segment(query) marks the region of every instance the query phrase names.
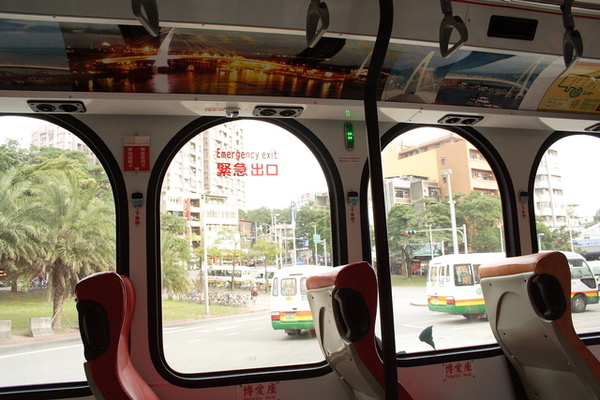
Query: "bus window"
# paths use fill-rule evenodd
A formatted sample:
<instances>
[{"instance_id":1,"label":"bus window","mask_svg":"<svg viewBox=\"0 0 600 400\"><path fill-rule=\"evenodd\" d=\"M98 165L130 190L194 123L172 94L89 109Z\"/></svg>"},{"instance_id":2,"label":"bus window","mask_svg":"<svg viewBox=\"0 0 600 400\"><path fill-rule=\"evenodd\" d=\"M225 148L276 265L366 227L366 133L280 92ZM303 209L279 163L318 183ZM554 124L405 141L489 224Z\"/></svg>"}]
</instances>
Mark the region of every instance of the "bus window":
<instances>
[{"instance_id":1,"label":"bus window","mask_svg":"<svg viewBox=\"0 0 600 400\"><path fill-rule=\"evenodd\" d=\"M539 251L564 250L571 267L571 304L573 322L577 333L597 332L600 321L597 289L598 284L586 261L595 259L600 252L597 242L600 241L598 197L600 190L593 182L599 179L597 155L600 151L600 138L579 134L562 137L550 145L547 149L543 149L536 172L533 191L533 204L536 216L536 243Z\"/></svg>"},{"instance_id":2,"label":"bus window","mask_svg":"<svg viewBox=\"0 0 600 400\"><path fill-rule=\"evenodd\" d=\"M473 271L470 264L454 264L454 269L455 285L460 286L473 285L474 281Z\"/></svg>"},{"instance_id":3,"label":"bus window","mask_svg":"<svg viewBox=\"0 0 600 400\"><path fill-rule=\"evenodd\" d=\"M421 127L406 131L389 138L382 152L389 243L394 299L403 306L394 306L397 350L409 353L431 350L430 346L418 340L420 332L433 324L434 342L437 350L493 343L494 339L484 317L485 307L472 261L461 257L465 255L502 252L504 248L502 228L503 215L498 183L493 169L486 157L486 149L479 147L457 132L433 127ZM472 323L472 334L467 339L461 331L465 318ZM428 270L429 277L425 278L421 273Z\"/></svg>"},{"instance_id":4,"label":"bus window","mask_svg":"<svg viewBox=\"0 0 600 400\"><path fill-rule=\"evenodd\" d=\"M307 287L306 283L307 279L306 277L302 277L300 283L300 292L302 295L306 295L307 293Z\"/></svg>"},{"instance_id":5,"label":"bus window","mask_svg":"<svg viewBox=\"0 0 600 400\"><path fill-rule=\"evenodd\" d=\"M271 328L270 297L283 301L299 292L299 277L274 278L266 282L264 277L289 266L331 265L330 252L332 248L329 191L322 168L311 150L293 134L270 123L244 120L238 120L209 128L190 137L171 160L162 183L160 207L161 216L162 323L164 357L170 367L179 373L192 374L281 366L281 354L286 354L285 365L322 362L323 358L318 342L304 330L292 341ZM250 292L256 285L261 293L254 302L250 301Z\"/></svg>"},{"instance_id":6,"label":"bus window","mask_svg":"<svg viewBox=\"0 0 600 400\"><path fill-rule=\"evenodd\" d=\"M282 279L281 280L281 288L280 292L282 296L295 296L297 292L296 282L296 278L284 278Z\"/></svg>"},{"instance_id":7,"label":"bus window","mask_svg":"<svg viewBox=\"0 0 600 400\"><path fill-rule=\"evenodd\" d=\"M437 282L438 268L437 266L430 266L429 269L429 273L427 279L430 282Z\"/></svg>"},{"instance_id":8,"label":"bus window","mask_svg":"<svg viewBox=\"0 0 600 400\"><path fill-rule=\"evenodd\" d=\"M473 273L475 284L480 284L480 278L479 273L478 271L481 264L477 263L473 263L475 264L472 264L473 269Z\"/></svg>"},{"instance_id":9,"label":"bus window","mask_svg":"<svg viewBox=\"0 0 600 400\"><path fill-rule=\"evenodd\" d=\"M438 276L439 282L442 286L444 284L447 279L447 270L448 266L446 265L442 265L440 268L440 272Z\"/></svg>"},{"instance_id":10,"label":"bus window","mask_svg":"<svg viewBox=\"0 0 600 400\"><path fill-rule=\"evenodd\" d=\"M74 288L80 278L102 270L116 271L116 234L115 205L111 183L105 170L86 142L74 133L56 125L35 119L19 117L0 117L0 190L2 197L0 204L0 245L2 252L0 257L3 273L0 279L0 319L9 330L2 333L0 387L79 382L86 380L83 368L84 352L77 325L78 317L74 299Z\"/></svg>"}]
</instances>

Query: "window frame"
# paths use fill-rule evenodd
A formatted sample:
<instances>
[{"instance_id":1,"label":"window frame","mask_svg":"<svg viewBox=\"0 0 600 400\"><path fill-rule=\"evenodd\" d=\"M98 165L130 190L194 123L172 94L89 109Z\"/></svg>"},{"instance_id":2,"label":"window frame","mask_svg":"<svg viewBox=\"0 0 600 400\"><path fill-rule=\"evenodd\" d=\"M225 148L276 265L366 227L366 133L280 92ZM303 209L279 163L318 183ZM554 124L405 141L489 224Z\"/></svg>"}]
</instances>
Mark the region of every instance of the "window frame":
<instances>
[{"instance_id":1,"label":"window frame","mask_svg":"<svg viewBox=\"0 0 600 400\"><path fill-rule=\"evenodd\" d=\"M508 170L498 152L488 140L473 127L426 125L403 123L398 123L383 134L380 141L382 149L399 136L414 129L428 127L442 129L460 135L477 149L490 166L498 186L498 194L501 200L505 243L505 252L508 257L521 254L520 239L518 224L518 208L516 197ZM396 358L398 367L434 364L439 362L439 358L452 354L453 360L475 358L482 358L503 353L497 343L438 350L421 353L414 353L398 354ZM366 167L362 177L361 193L366 196L368 192L369 179L368 168ZM363 218L361 228L364 240L369 240L370 235L369 228L369 222L367 218ZM363 246L363 259L373 261L369 246ZM368 216L368 204L361 204L361 215ZM442 271L438 269L438 282L441 282ZM443 276L449 281L450 277L447 273ZM382 301L393 301L393 299L385 299ZM377 280L379 285L381 280Z\"/></svg>"},{"instance_id":2,"label":"window frame","mask_svg":"<svg viewBox=\"0 0 600 400\"><path fill-rule=\"evenodd\" d=\"M67 130L83 141L98 159L106 174L111 186L115 208L115 226L116 272L120 274L129 275L130 254L129 249L129 202L127 196L127 190L123 174L120 166L113 154L98 134L84 123L70 115L50 114L22 114L0 113L0 117L21 117L35 119L51 123ZM0 387L0 397L11 396L18 398L25 397L33 399L60 398L66 398L88 396L92 393L87 381L70 381L5 387Z\"/></svg>"},{"instance_id":3,"label":"window frame","mask_svg":"<svg viewBox=\"0 0 600 400\"><path fill-rule=\"evenodd\" d=\"M162 336L162 317L160 247L160 195L163 180L171 162L177 153L189 140L207 129L223 124L233 122L229 118L219 117L199 117L189 123L173 136L157 157L148 183L147 220L147 230L146 235L148 254L147 263L148 284L147 288L148 302L148 332L151 359L158 373L167 381L177 386L189 388L203 388L271 380L311 378L329 373L330 368L325 361L309 364L264 367L263 368L195 373L183 373L176 371L169 366L165 357ZM347 258L348 250L345 235L346 230L345 201L341 177L333 157L318 137L307 127L295 120L289 119L251 118L238 118L274 124L294 135L307 146L321 166L329 190L332 238L332 265L340 265L348 262Z\"/></svg>"}]
</instances>

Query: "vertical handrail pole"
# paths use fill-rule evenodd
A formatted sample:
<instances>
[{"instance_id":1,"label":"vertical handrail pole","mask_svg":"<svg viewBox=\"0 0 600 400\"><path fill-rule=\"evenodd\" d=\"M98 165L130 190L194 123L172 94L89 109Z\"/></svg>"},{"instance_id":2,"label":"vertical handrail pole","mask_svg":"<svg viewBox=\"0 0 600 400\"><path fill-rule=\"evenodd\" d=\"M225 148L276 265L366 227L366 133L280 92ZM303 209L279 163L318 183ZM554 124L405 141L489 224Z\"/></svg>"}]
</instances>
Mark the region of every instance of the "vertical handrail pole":
<instances>
[{"instance_id":1,"label":"vertical handrail pole","mask_svg":"<svg viewBox=\"0 0 600 400\"><path fill-rule=\"evenodd\" d=\"M386 400L398 400L398 392L394 320L389 255L384 189L377 100L377 91L379 84L381 72L390 40L393 22L393 0L379 0L380 14L378 32L369 66L365 88L364 102L365 118L367 130L368 154L374 224L375 245L377 258L377 267L381 328Z\"/></svg>"}]
</instances>

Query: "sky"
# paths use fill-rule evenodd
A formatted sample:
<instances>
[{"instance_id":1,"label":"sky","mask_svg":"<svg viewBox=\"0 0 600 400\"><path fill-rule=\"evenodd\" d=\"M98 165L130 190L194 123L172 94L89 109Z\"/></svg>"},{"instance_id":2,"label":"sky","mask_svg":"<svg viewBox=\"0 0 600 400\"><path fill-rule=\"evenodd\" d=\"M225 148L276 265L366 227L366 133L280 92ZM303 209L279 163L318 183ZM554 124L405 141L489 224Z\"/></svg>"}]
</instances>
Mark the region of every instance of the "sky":
<instances>
[{"instance_id":1,"label":"sky","mask_svg":"<svg viewBox=\"0 0 600 400\"><path fill-rule=\"evenodd\" d=\"M562 182L564 190L565 204L580 204L576 212L581 216L587 216L592 217L600 208L600 139L586 135L575 135L577 136L568 137L553 144L552 148L556 149L561 160L560 167L561 173L563 177ZM586 196L581 196L582 192Z\"/></svg>"},{"instance_id":2,"label":"sky","mask_svg":"<svg viewBox=\"0 0 600 400\"><path fill-rule=\"evenodd\" d=\"M0 119L0 144L2 144L8 139L13 139L21 142L24 146L28 146L30 142L31 132L39 125L40 121L35 119L19 117L1 116Z\"/></svg>"},{"instance_id":3,"label":"sky","mask_svg":"<svg viewBox=\"0 0 600 400\"><path fill-rule=\"evenodd\" d=\"M258 208L264 205L271 208L287 208L300 194L312 192L327 192L327 187L322 170L313 154L301 141L285 130L274 125L253 121L241 121L244 127L245 135L245 145L246 151L266 151L277 150L277 160L265 160L264 162L275 162L278 166L278 176L248 176L247 181L247 203L248 209Z\"/></svg>"},{"instance_id":4,"label":"sky","mask_svg":"<svg viewBox=\"0 0 600 400\"><path fill-rule=\"evenodd\" d=\"M263 206L271 208L287 208L301 193L320 192L327 191L327 186L319 165L314 156L299 139L277 126L256 121L243 121L245 136L245 151L271 154L252 161L259 164L276 165L277 175L249 176L247 182L247 209L254 209ZM597 163L600 158L600 140L589 136L579 135L558 141L552 147L558 150L561 161L560 168L566 204L581 204L577 212L581 217L593 216L600 207L600 170ZM2 116L0 120L0 143L4 143L5 138L24 139L27 146L31 131L40 123L34 119ZM421 141L429 140L444 134L444 129L426 128L419 131L418 136ZM402 139L410 140L406 133ZM585 197L580 195L581 191L585 191Z\"/></svg>"}]
</instances>

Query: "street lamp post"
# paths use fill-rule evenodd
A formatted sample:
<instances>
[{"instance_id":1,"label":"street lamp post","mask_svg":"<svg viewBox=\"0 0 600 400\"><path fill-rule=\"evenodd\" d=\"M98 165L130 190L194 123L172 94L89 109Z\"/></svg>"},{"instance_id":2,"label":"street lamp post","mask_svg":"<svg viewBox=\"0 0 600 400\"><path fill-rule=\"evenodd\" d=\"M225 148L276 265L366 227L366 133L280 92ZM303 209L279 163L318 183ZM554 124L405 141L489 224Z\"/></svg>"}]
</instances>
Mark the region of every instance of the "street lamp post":
<instances>
[{"instance_id":1,"label":"street lamp post","mask_svg":"<svg viewBox=\"0 0 600 400\"><path fill-rule=\"evenodd\" d=\"M539 233L538 235L537 233L538 250L538 252L542 251L541 240L542 237L546 235L543 233Z\"/></svg>"},{"instance_id":2,"label":"street lamp post","mask_svg":"<svg viewBox=\"0 0 600 400\"><path fill-rule=\"evenodd\" d=\"M205 307L205 314L210 314L209 307L209 300L208 277L207 246L206 223L206 204L207 206L206 197L211 191L205 191L202 195L202 232L203 254L202 265L204 280Z\"/></svg>"},{"instance_id":3,"label":"street lamp post","mask_svg":"<svg viewBox=\"0 0 600 400\"><path fill-rule=\"evenodd\" d=\"M280 241L281 237L281 233L277 234L277 218L280 214L274 214L271 210L272 219L272 223L274 235L275 242L277 245L277 254L275 262L276 266L276 269L280 269L283 265L282 259L280 251L281 247Z\"/></svg>"},{"instance_id":4,"label":"street lamp post","mask_svg":"<svg viewBox=\"0 0 600 400\"><path fill-rule=\"evenodd\" d=\"M569 206L567 209L566 217L567 221L567 226L569 234L569 240L570 244L571 252L574 252L573 236L571 226L569 214L570 208Z\"/></svg>"},{"instance_id":5,"label":"street lamp post","mask_svg":"<svg viewBox=\"0 0 600 400\"><path fill-rule=\"evenodd\" d=\"M452 169L447 169L442 171L442 176L446 177L448 188L448 192L450 209L451 225L452 229L453 251L454 255L459 253L458 244L457 231L455 210L455 206L454 201L452 195L451 180L450 176L452 173Z\"/></svg>"},{"instance_id":6,"label":"street lamp post","mask_svg":"<svg viewBox=\"0 0 600 400\"><path fill-rule=\"evenodd\" d=\"M313 240L314 244L314 253L315 265L318 265L317 245L317 243L315 239L317 234L316 225L313 226L314 230Z\"/></svg>"},{"instance_id":7,"label":"street lamp post","mask_svg":"<svg viewBox=\"0 0 600 400\"><path fill-rule=\"evenodd\" d=\"M431 254L431 260L433 260L434 256L434 249L432 229L432 224L428 225L429 231L430 248Z\"/></svg>"},{"instance_id":8,"label":"street lamp post","mask_svg":"<svg viewBox=\"0 0 600 400\"><path fill-rule=\"evenodd\" d=\"M291 202L290 212L292 228L292 234L293 256L293 260L292 265L295 266L297 265L297 258L296 237L296 206L295 202Z\"/></svg>"}]
</instances>

